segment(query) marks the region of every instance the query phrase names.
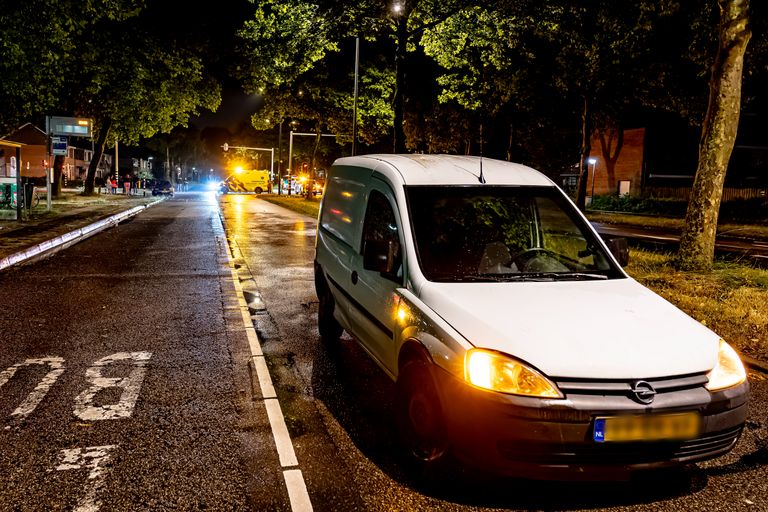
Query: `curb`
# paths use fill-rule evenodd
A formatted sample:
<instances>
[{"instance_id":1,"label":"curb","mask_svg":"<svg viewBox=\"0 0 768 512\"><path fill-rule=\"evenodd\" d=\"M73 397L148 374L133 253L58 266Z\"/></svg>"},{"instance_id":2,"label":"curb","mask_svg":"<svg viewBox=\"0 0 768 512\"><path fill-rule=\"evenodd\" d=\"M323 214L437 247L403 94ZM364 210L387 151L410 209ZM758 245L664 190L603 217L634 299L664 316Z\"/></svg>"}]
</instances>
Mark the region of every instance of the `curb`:
<instances>
[{"instance_id":1,"label":"curb","mask_svg":"<svg viewBox=\"0 0 768 512\"><path fill-rule=\"evenodd\" d=\"M115 226L127 218L134 216L149 207L162 201L157 201L146 205L140 205L118 213L67 233L42 242L38 244L0 259L0 271L25 262L34 261L48 257L110 227Z\"/></svg>"},{"instance_id":2,"label":"curb","mask_svg":"<svg viewBox=\"0 0 768 512\"><path fill-rule=\"evenodd\" d=\"M760 371L764 373L768 373L768 363L749 357L750 356L741 355L743 362L752 369Z\"/></svg>"}]
</instances>

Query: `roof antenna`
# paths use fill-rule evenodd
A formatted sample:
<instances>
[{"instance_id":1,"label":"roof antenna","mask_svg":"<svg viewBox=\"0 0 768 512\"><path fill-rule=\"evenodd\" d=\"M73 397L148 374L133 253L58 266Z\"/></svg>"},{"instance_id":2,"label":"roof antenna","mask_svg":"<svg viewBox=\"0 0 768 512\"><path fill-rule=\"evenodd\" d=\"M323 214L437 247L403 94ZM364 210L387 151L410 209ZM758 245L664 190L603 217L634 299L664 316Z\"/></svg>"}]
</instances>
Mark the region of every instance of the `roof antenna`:
<instances>
[{"instance_id":1,"label":"roof antenna","mask_svg":"<svg viewBox=\"0 0 768 512\"><path fill-rule=\"evenodd\" d=\"M486 181L483 174L483 125L481 122L480 127L480 167L479 182L485 185Z\"/></svg>"}]
</instances>

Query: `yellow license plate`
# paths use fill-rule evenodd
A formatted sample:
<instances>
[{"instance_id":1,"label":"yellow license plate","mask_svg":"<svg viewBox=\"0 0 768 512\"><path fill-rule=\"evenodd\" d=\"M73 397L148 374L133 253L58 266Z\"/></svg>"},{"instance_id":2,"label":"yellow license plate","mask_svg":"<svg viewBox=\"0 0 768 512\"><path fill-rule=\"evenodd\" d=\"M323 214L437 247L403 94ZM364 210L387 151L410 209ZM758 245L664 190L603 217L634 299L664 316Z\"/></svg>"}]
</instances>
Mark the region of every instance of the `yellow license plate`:
<instances>
[{"instance_id":1,"label":"yellow license plate","mask_svg":"<svg viewBox=\"0 0 768 512\"><path fill-rule=\"evenodd\" d=\"M634 415L630 416L596 417L593 438L595 442L620 442L674 440L685 440L697 437L700 431L701 423L698 413L694 412L685 413Z\"/></svg>"}]
</instances>

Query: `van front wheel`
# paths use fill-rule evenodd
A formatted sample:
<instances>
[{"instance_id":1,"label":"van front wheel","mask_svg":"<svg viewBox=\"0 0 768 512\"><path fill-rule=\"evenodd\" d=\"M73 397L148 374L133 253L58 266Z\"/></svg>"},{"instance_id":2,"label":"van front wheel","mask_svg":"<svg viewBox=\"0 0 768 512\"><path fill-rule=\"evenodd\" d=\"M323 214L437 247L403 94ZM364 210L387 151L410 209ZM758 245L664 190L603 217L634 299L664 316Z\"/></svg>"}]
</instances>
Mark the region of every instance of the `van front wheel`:
<instances>
[{"instance_id":1,"label":"van front wheel","mask_svg":"<svg viewBox=\"0 0 768 512\"><path fill-rule=\"evenodd\" d=\"M256 187L255 189L255 193L257 194L261 194L263 191L264 190L260 187Z\"/></svg>"},{"instance_id":2,"label":"van front wheel","mask_svg":"<svg viewBox=\"0 0 768 512\"><path fill-rule=\"evenodd\" d=\"M434 464L443 459L448 449L448 436L439 396L431 373L430 363L420 359L414 359L404 365L399 374L396 385L396 419L402 443L408 451L414 462L423 465Z\"/></svg>"}]
</instances>

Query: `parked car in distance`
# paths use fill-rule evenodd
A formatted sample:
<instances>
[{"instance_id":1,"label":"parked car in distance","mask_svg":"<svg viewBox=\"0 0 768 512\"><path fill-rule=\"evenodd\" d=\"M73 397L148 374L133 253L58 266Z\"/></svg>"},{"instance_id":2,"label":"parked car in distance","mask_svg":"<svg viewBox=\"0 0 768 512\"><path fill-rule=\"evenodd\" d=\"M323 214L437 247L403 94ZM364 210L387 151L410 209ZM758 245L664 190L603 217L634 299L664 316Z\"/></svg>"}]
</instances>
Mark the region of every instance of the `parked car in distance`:
<instances>
[{"instance_id":1,"label":"parked car in distance","mask_svg":"<svg viewBox=\"0 0 768 512\"><path fill-rule=\"evenodd\" d=\"M561 189L541 173L519 164L472 157L440 155L370 155L338 159L329 172L318 222L315 265L315 288L319 299L318 328L323 342L333 344L346 329L395 383L395 417L403 446L419 465L434 465L448 457L498 474L545 478L624 478L634 471L677 466L723 455L735 446L747 418L748 386L745 369L736 352L719 336L628 276L621 267L629 261L625 244L604 242Z\"/></svg>"},{"instance_id":2,"label":"parked car in distance","mask_svg":"<svg viewBox=\"0 0 768 512\"><path fill-rule=\"evenodd\" d=\"M156 182L152 189L152 195L155 196L161 195L165 195L174 196L174 188L170 181L160 181Z\"/></svg>"}]
</instances>

